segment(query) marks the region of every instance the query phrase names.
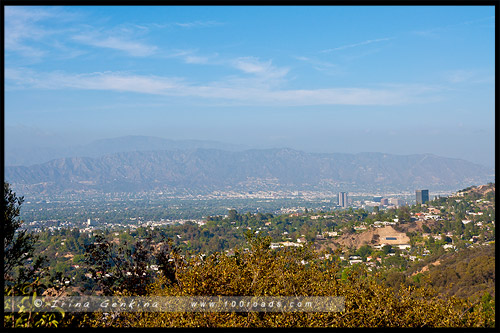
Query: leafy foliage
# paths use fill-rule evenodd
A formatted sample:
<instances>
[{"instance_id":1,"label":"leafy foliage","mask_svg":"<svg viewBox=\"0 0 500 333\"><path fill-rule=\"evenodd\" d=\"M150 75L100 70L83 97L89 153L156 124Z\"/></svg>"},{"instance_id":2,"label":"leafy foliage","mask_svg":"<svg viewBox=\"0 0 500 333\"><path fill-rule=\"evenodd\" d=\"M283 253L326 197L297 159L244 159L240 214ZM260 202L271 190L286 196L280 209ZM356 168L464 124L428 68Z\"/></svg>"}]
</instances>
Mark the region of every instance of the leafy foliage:
<instances>
[{"instance_id":1,"label":"leafy foliage","mask_svg":"<svg viewBox=\"0 0 500 333\"><path fill-rule=\"evenodd\" d=\"M22 266L30 259L33 253L35 243L37 238L25 230L19 230L23 222L19 217L20 213L20 207L24 200L24 197L17 197L15 193L11 190L9 183L4 182L4 220L3 224L4 246L4 277L5 283L15 280L15 268ZM40 265L39 261L36 265Z\"/></svg>"},{"instance_id":2,"label":"leafy foliage","mask_svg":"<svg viewBox=\"0 0 500 333\"><path fill-rule=\"evenodd\" d=\"M269 249L270 238L249 236L249 251L237 251L233 257L223 253L215 253L207 257L194 256L177 269L178 284L169 284L163 276L148 286L148 295L163 296L212 295L239 296L244 295L289 296L296 295L319 296L345 296L345 312L291 313L282 312L274 313L251 312L245 313L219 312L213 313L116 313L111 316L96 314L80 326L103 327L284 327L471 327L495 325L490 312L486 319L481 305L456 298L442 299L437 297L433 289L418 287L401 287L395 292L377 281L378 275L370 275L363 267L354 267L345 272L345 280L338 266L331 261L320 260L310 247L281 249L277 251Z\"/></svg>"},{"instance_id":3,"label":"leafy foliage","mask_svg":"<svg viewBox=\"0 0 500 333\"><path fill-rule=\"evenodd\" d=\"M92 277L97 283L103 293L109 295L118 292L127 292L139 295L144 294L148 285L157 277L157 270L172 283L176 280L175 273L175 261L179 259L177 249L173 247L171 241L166 241L153 246L151 234L145 238L139 239L134 242L130 243L126 241L120 244L108 241L103 237L98 235L95 239L95 242L87 246L84 261Z\"/></svg>"},{"instance_id":4,"label":"leafy foliage","mask_svg":"<svg viewBox=\"0 0 500 333\"><path fill-rule=\"evenodd\" d=\"M23 197L17 197L15 193L10 189L10 184L4 181L4 218L3 222L4 244L4 296L25 296L34 297L48 288L40 282L40 278L43 272L42 268L45 261L43 257L38 257L33 260L34 248L37 237L20 229L23 222L19 219L20 211L20 207L23 202ZM36 313L22 308L17 312L8 313L4 315L4 327L57 327L60 321L64 317L64 313Z\"/></svg>"},{"instance_id":5,"label":"leafy foliage","mask_svg":"<svg viewBox=\"0 0 500 333\"><path fill-rule=\"evenodd\" d=\"M414 267L408 274L412 274L421 267L437 261L439 261L439 265L431 265L428 271L423 274L427 277L426 284L433 286L437 291L440 294L465 298L472 298L475 302L482 297L486 291L495 296L495 245L490 245L472 249L468 249L455 253L450 253L439 256L434 256Z\"/></svg>"}]
</instances>

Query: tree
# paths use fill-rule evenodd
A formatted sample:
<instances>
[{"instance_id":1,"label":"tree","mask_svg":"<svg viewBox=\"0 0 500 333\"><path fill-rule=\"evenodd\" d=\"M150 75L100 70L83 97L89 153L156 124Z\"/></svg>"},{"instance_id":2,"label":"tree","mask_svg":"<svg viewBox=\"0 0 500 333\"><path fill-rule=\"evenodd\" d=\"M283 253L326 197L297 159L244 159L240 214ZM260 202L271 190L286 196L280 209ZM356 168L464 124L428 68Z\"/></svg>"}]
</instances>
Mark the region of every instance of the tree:
<instances>
[{"instance_id":1,"label":"tree","mask_svg":"<svg viewBox=\"0 0 500 333\"><path fill-rule=\"evenodd\" d=\"M3 224L4 242L4 296L12 296L42 294L47 287L39 281L43 270L41 269L47 258L39 256L33 259L35 244L39 238L25 230L20 229L24 222L19 218L21 205L24 201L24 197L17 197L10 187L9 183L4 181L4 220ZM4 327L57 327L60 320L65 314L56 313L40 313L22 310L22 304L20 311L4 315Z\"/></svg>"},{"instance_id":2,"label":"tree","mask_svg":"<svg viewBox=\"0 0 500 333\"><path fill-rule=\"evenodd\" d=\"M427 225L423 224L422 226L422 230L426 233L430 233L431 231L429 227Z\"/></svg>"},{"instance_id":3,"label":"tree","mask_svg":"<svg viewBox=\"0 0 500 333\"><path fill-rule=\"evenodd\" d=\"M392 246L388 244L388 245L383 246L382 249L385 255L386 255L391 252L392 248Z\"/></svg>"},{"instance_id":4,"label":"tree","mask_svg":"<svg viewBox=\"0 0 500 333\"><path fill-rule=\"evenodd\" d=\"M366 245L363 245L355 252L364 259L370 254L371 254L372 250L370 246Z\"/></svg>"},{"instance_id":5,"label":"tree","mask_svg":"<svg viewBox=\"0 0 500 333\"><path fill-rule=\"evenodd\" d=\"M399 222L402 223L411 222L411 216L409 208L406 206L402 206L399 210L398 212Z\"/></svg>"},{"instance_id":6,"label":"tree","mask_svg":"<svg viewBox=\"0 0 500 333\"><path fill-rule=\"evenodd\" d=\"M28 260L32 258L37 237L29 233L25 230L19 230L23 223L23 221L19 218L20 214L20 207L24 200L24 197L17 197L10 187L9 183L4 182L4 221L3 225L4 243L4 277L5 283L15 280L14 274L14 270L25 265Z\"/></svg>"},{"instance_id":7,"label":"tree","mask_svg":"<svg viewBox=\"0 0 500 333\"><path fill-rule=\"evenodd\" d=\"M442 239L447 243L452 243L452 239L449 237L445 235L444 238L442 235Z\"/></svg>"},{"instance_id":8,"label":"tree","mask_svg":"<svg viewBox=\"0 0 500 333\"><path fill-rule=\"evenodd\" d=\"M239 215L237 211L233 209L232 209L228 211L228 220L231 221L238 221L239 219Z\"/></svg>"},{"instance_id":9,"label":"tree","mask_svg":"<svg viewBox=\"0 0 500 333\"><path fill-rule=\"evenodd\" d=\"M180 260L179 251L173 244L172 239L163 239L155 245L153 242L152 235L148 234L144 239L139 239L131 243L125 241L118 245L101 236L97 235L93 244L89 244L86 248L84 256L84 263L99 287L105 294L110 295L116 292L126 291L137 295L141 295L145 294L147 286L157 277L159 273L171 283L176 283L176 268ZM158 272L151 267L157 266Z\"/></svg>"}]
</instances>

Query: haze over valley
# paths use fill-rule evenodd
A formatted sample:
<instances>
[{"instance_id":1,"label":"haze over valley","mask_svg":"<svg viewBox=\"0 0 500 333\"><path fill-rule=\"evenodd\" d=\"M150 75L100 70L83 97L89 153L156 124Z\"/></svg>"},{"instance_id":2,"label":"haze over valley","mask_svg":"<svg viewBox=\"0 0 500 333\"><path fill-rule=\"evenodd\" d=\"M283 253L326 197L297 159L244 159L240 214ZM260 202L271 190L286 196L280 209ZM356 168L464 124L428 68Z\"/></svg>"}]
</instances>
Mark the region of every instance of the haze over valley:
<instances>
[{"instance_id":1,"label":"haze over valley","mask_svg":"<svg viewBox=\"0 0 500 333\"><path fill-rule=\"evenodd\" d=\"M241 193L267 191L302 191L333 192L340 191L386 193L391 191L408 192L424 187L436 191L454 191L469 186L494 181L494 170L468 161L441 157L430 154L408 155L396 155L379 153L337 154L308 153L287 148L277 149L252 149L242 150L242 146L205 141L176 141L144 136L130 136L99 141L64 151L52 152L52 157L59 155L68 157L51 159L49 154L44 157L50 161L27 166L6 166L5 175L20 192L28 194L68 194L82 192L109 193L118 192L165 192L176 194L189 192L207 194L217 191L232 191Z\"/></svg>"}]
</instances>

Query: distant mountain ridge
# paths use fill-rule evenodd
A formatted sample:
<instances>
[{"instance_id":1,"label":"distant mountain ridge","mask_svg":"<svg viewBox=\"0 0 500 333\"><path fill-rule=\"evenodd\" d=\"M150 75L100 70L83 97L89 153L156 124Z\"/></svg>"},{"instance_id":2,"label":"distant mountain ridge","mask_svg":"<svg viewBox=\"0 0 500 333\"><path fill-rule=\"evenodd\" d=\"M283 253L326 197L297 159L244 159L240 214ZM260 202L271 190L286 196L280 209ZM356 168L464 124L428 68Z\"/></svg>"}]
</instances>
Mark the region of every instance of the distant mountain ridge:
<instances>
[{"instance_id":1,"label":"distant mountain ridge","mask_svg":"<svg viewBox=\"0 0 500 333\"><path fill-rule=\"evenodd\" d=\"M174 140L149 136L137 136L131 135L119 137L97 140L85 145L53 148L33 146L23 146L7 147L5 151L5 165L10 166L27 166L44 163L55 159L71 157L97 157L122 152L142 151L165 150L180 150L201 148L212 149L218 149L232 151L244 150L250 148L243 145L232 144L208 140Z\"/></svg>"},{"instance_id":2,"label":"distant mountain ridge","mask_svg":"<svg viewBox=\"0 0 500 333\"><path fill-rule=\"evenodd\" d=\"M464 160L447 158L426 154L401 156L381 153L334 154L308 153L291 149L271 149L236 151L197 148L191 149L122 152L98 157L75 157L58 159L32 166L9 166L5 168L5 180L24 191L39 193L60 193L90 190L101 192L127 192L160 190L175 191L189 190L199 193L230 190L238 191L279 190L394 190L401 191L427 187L431 190L453 190L494 181L494 170Z\"/></svg>"}]
</instances>

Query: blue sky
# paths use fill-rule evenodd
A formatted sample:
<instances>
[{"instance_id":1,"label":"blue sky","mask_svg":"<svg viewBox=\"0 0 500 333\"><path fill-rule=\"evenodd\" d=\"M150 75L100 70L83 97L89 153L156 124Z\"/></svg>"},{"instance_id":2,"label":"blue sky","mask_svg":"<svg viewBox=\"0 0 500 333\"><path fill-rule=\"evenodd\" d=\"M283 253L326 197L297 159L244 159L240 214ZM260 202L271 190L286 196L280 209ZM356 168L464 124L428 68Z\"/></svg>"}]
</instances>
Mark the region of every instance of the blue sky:
<instances>
[{"instance_id":1,"label":"blue sky","mask_svg":"<svg viewBox=\"0 0 500 333\"><path fill-rule=\"evenodd\" d=\"M21 137L25 144L40 145L86 143L96 139L128 135L148 135L174 139L204 139L243 144L256 148L287 147L313 152L380 152L398 154L430 153L459 158L494 167L494 40L495 8L491 6L360 6L251 7L95 6L39 7L5 6L5 110L6 146Z\"/></svg>"}]
</instances>

